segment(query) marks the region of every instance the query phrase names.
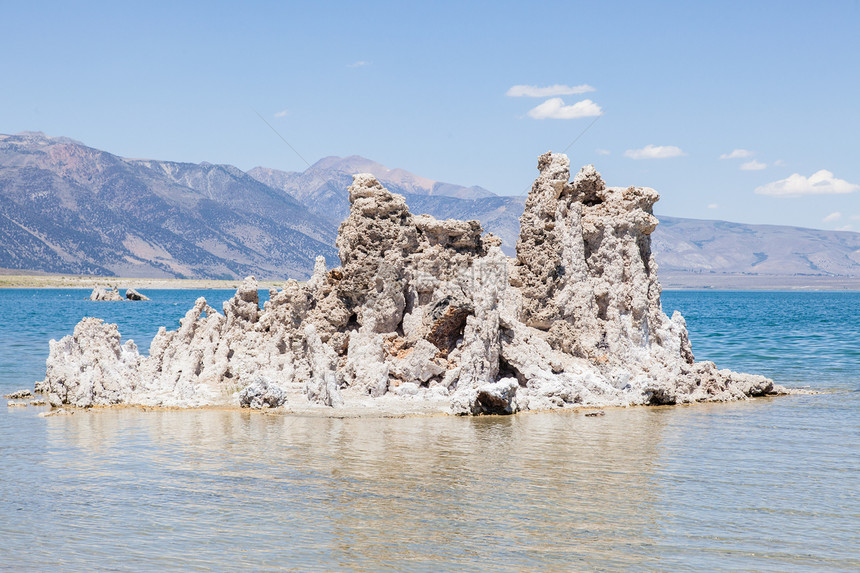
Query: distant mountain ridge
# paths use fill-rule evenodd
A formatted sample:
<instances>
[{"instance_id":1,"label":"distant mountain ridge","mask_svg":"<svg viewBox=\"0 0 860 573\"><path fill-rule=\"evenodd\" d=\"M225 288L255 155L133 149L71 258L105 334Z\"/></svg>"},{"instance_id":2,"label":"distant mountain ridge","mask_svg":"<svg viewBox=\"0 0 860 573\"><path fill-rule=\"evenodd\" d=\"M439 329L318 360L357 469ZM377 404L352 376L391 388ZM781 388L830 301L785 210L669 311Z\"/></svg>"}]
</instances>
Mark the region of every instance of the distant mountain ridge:
<instances>
[{"instance_id":1,"label":"distant mountain ridge","mask_svg":"<svg viewBox=\"0 0 860 573\"><path fill-rule=\"evenodd\" d=\"M659 233L655 232L652 242L652 250L658 254L661 266L675 271L684 270L694 272L751 273L771 275L785 274L798 275L857 276L860 272L860 233L841 231L829 231L787 226L742 224L716 220L697 220L663 216L660 220Z\"/></svg>"},{"instance_id":2,"label":"distant mountain ridge","mask_svg":"<svg viewBox=\"0 0 860 573\"><path fill-rule=\"evenodd\" d=\"M349 212L347 188L356 172L371 172L390 190L404 195L413 213L427 213L439 218L478 219L487 230L501 237L505 252L514 254L525 197L498 196L485 189L439 182L357 156L323 158L303 172L286 172L257 166L246 173L233 166L122 158L67 138L29 132L0 136L0 267L58 273L139 277L238 278L251 274L270 280L308 277L316 255L323 254L331 266L339 264L334 242L339 224ZM651 239L665 286L742 286L756 280L777 286L819 280L860 279L860 233L675 218L657 215L661 222Z\"/></svg>"},{"instance_id":3,"label":"distant mountain ridge","mask_svg":"<svg viewBox=\"0 0 860 573\"><path fill-rule=\"evenodd\" d=\"M345 219L349 212L347 187L352 184L352 176L357 173L371 173L389 190L403 195L413 212L429 214L439 218L479 219L486 229L502 238L504 251L513 255L519 230L519 217L523 211L525 197L498 196L478 186L467 187L430 180L399 169L390 169L380 164L358 156L343 157L325 157L302 172L286 172L268 168L256 167L248 171L249 175L261 182L286 193L302 203L310 210L336 227Z\"/></svg>"},{"instance_id":4,"label":"distant mountain ridge","mask_svg":"<svg viewBox=\"0 0 860 573\"><path fill-rule=\"evenodd\" d=\"M334 156L326 157L318 161L302 173L279 171L263 167L256 167L248 171L249 175L273 187L292 190L291 194L299 198L312 194L315 185L298 186L292 184L300 180L306 183L321 175L328 176L333 173L343 173L351 175L358 173L370 173L385 185L395 187L402 193L417 195L444 196L468 200L497 197L494 193L479 186L466 187L432 180L398 168L392 169L368 159L356 155L342 158Z\"/></svg>"},{"instance_id":5,"label":"distant mountain ridge","mask_svg":"<svg viewBox=\"0 0 860 573\"><path fill-rule=\"evenodd\" d=\"M788 226L743 224L716 220L700 220L663 216L658 216L660 224L652 236L652 248L659 265L659 272L664 286L731 288L824 286L848 288L860 288L860 282L838 280L860 278L860 233L844 231L830 231Z\"/></svg>"},{"instance_id":6,"label":"distant mountain ridge","mask_svg":"<svg viewBox=\"0 0 860 573\"><path fill-rule=\"evenodd\" d=\"M50 138L40 134L0 135L0 267L30 269L61 273L167 277L235 278L252 273L264 276L306 276L317 254L325 255L332 264L338 262L333 244L335 230L292 197L264 185L233 166L124 159L64 138Z\"/></svg>"}]
</instances>

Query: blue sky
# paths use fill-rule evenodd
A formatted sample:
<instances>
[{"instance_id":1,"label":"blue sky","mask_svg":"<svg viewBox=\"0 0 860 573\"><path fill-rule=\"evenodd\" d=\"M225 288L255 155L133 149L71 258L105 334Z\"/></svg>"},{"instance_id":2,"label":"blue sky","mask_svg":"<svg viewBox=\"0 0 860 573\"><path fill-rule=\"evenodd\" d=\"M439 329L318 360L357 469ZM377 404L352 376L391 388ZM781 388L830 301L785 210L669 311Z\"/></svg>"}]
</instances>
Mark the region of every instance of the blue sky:
<instances>
[{"instance_id":1,"label":"blue sky","mask_svg":"<svg viewBox=\"0 0 860 573\"><path fill-rule=\"evenodd\" d=\"M310 164L327 155L360 155L437 180L484 187L501 194L526 193L535 175L538 154L567 149L574 169L593 162L609 185L649 185L662 193L657 214L860 231L860 0L823 2L680 2L402 3L396 2L190 3L3 3L0 42L0 133L34 130L71 137L123 156L302 170L307 166L255 114L261 113Z\"/></svg>"}]
</instances>

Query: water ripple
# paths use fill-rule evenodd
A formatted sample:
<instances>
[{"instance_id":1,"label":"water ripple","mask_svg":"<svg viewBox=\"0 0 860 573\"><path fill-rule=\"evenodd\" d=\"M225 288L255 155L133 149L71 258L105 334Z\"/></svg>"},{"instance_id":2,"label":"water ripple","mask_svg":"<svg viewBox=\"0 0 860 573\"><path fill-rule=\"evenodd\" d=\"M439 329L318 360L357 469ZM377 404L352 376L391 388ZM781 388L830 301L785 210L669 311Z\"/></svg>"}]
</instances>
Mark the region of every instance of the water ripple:
<instances>
[{"instance_id":1,"label":"water ripple","mask_svg":"<svg viewBox=\"0 0 860 573\"><path fill-rule=\"evenodd\" d=\"M860 568L860 406L856 294L764 293L665 293L666 306L686 313L696 356L833 392L728 404L607 410L601 418L566 412L498 418L326 419L216 411L138 412L130 409L38 419L35 409L0 409L0 569L19 570L434 570L497 570L852 571ZM46 293L30 298L33 308L0 292L0 309L43 316L17 336L8 325L0 328L0 374L6 387L24 386L44 368L45 338L69 331L81 309L71 296L52 322ZM81 306L124 321L123 331L143 337L159 323L176 321L186 302L168 300L150 307L133 305Z\"/></svg>"}]
</instances>

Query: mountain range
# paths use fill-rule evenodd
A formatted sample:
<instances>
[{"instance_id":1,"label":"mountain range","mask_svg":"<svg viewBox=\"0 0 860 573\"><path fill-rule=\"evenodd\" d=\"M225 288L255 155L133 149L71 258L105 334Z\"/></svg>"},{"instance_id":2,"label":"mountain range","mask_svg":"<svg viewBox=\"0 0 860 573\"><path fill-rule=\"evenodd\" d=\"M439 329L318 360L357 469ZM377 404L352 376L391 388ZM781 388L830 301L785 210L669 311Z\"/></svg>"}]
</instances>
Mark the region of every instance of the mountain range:
<instances>
[{"instance_id":1,"label":"mountain range","mask_svg":"<svg viewBox=\"0 0 860 573\"><path fill-rule=\"evenodd\" d=\"M268 276L304 276L318 253L334 265L338 261L333 245L337 230L289 195L265 185L233 166L125 159L66 138L49 138L37 132L0 137L0 267L62 273L131 276L233 278L249 274Z\"/></svg>"},{"instance_id":2,"label":"mountain range","mask_svg":"<svg viewBox=\"0 0 860 573\"><path fill-rule=\"evenodd\" d=\"M413 213L428 213L438 218L479 219L486 229L501 237L506 253L514 253L525 196L499 196L486 189L436 181L357 156L324 158L301 172L287 172L258 166L246 172L232 166L123 158L68 138L26 132L14 135L0 135L0 268L70 274L165 278L240 278L251 273L262 279L307 278L317 255L324 255L330 267L339 264L334 242L339 224L349 212L347 188L356 172L371 172L390 190L404 195ZM677 218L657 215L661 222L653 236L653 248L666 286L799 286L860 280L860 233Z\"/></svg>"},{"instance_id":3,"label":"mountain range","mask_svg":"<svg viewBox=\"0 0 860 573\"><path fill-rule=\"evenodd\" d=\"M519 218L523 210L525 197L498 196L478 186L468 187L435 181L415 175L401 169L389 169L380 164L358 156L344 158L332 157L323 158L303 172L285 172L258 166L248 171L248 175L273 188L280 190L301 202L316 215L326 220L336 228L350 214L347 188L352 182L352 176L357 173L371 173L389 190L403 195L412 212L430 214L437 218L479 219L485 228L502 238L504 251L513 255L519 231Z\"/></svg>"}]
</instances>

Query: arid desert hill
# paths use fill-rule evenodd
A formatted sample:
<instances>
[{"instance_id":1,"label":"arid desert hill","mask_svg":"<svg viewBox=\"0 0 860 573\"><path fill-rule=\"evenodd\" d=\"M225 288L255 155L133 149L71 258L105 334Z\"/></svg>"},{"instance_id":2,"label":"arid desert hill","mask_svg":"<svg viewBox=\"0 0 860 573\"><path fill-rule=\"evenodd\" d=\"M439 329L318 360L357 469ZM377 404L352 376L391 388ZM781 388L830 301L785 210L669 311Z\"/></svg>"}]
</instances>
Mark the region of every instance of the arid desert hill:
<instances>
[{"instance_id":1,"label":"arid desert hill","mask_svg":"<svg viewBox=\"0 0 860 573\"><path fill-rule=\"evenodd\" d=\"M356 172L370 172L389 189L404 196L412 211L440 218L475 219L502 239L502 250L509 255L514 253L525 196L498 196L486 189L439 182L357 156L323 158L303 172L285 172L259 166L246 172L232 166L123 158L67 138L27 132L15 135L0 135L0 268L56 273L159 278L237 279L252 274L263 281L310 277L316 255L323 255L331 266L338 263L334 242L339 225L349 213L348 188ZM659 215L660 224L651 239L664 286L733 288L822 286L841 289L860 284L860 233L679 218Z\"/></svg>"}]
</instances>

